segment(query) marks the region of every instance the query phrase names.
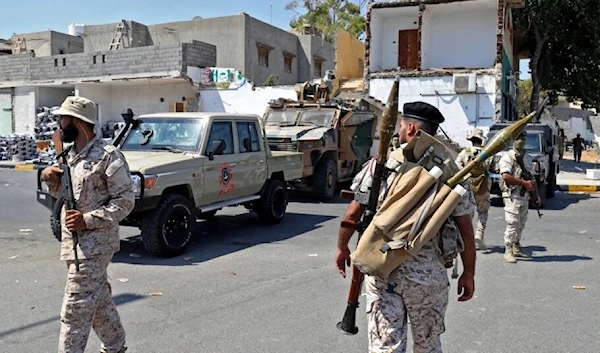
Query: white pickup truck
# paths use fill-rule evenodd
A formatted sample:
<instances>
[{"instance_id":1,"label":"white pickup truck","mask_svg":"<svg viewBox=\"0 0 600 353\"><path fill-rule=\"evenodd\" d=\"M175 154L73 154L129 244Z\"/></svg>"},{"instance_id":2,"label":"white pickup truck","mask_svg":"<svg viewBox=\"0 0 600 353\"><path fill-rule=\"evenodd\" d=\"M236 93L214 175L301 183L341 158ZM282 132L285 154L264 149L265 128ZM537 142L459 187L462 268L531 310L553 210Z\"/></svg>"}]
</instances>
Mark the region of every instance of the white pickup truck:
<instances>
[{"instance_id":1,"label":"white pickup truck","mask_svg":"<svg viewBox=\"0 0 600 353\"><path fill-rule=\"evenodd\" d=\"M139 116L137 127L131 130L119 147L128 161L136 197L135 208L120 225L140 227L144 246L150 254L161 257L171 257L183 253L190 242L196 227L196 218L210 218L223 207L241 205L254 212L266 223L279 223L284 218L288 201L287 182L298 179L302 176L303 164L302 153L292 152L271 152L267 144L261 119L256 115L217 113L158 113ZM55 200L48 194L43 185L38 184L38 201L56 213Z\"/></svg>"}]
</instances>

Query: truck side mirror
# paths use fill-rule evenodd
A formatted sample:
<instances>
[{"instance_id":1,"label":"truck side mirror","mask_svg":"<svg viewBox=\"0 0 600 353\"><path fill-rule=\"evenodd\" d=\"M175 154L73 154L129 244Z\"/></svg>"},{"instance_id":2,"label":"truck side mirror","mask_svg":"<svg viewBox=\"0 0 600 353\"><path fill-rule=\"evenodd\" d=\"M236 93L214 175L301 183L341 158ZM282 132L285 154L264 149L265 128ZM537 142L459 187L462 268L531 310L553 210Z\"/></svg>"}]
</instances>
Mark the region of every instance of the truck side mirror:
<instances>
[{"instance_id":1,"label":"truck side mirror","mask_svg":"<svg viewBox=\"0 0 600 353\"><path fill-rule=\"evenodd\" d=\"M226 146L225 141L223 140L216 140L218 141L213 141L211 145L209 147L207 154L209 160L213 160L215 155L222 155L225 150Z\"/></svg>"}]
</instances>

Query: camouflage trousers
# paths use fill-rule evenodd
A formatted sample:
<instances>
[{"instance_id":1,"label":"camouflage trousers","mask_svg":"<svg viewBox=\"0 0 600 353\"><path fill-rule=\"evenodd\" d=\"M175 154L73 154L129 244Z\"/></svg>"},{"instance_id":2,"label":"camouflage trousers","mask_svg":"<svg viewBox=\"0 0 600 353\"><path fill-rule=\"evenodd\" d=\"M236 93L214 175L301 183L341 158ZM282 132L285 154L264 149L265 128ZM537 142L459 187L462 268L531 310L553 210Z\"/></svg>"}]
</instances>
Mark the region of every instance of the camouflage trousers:
<instances>
[{"instance_id":1,"label":"camouflage trousers","mask_svg":"<svg viewBox=\"0 0 600 353\"><path fill-rule=\"evenodd\" d=\"M483 239L488 219L488 215L490 207L490 197L491 197L490 193L484 193L482 194L475 194L474 197L476 202L478 218L477 224L477 228L476 232L475 237L479 239Z\"/></svg>"},{"instance_id":2,"label":"camouflage trousers","mask_svg":"<svg viewBox=\"0 0 600 353\"><path fill-rule=\"evenodd\" d=\"M407 316L410 320L414 353L438 353L442 352L440 336L445 330L444 319L448 301L449 286L448 282L430 286L422 285L404 278L386 280L378 277L365 276L367 302L366 309L368 332L368 353L405 353L407 348L407 337L408 329Z\"/></svg>"},{"instance_id":3,"label":"camouflage trousers","mask_svg":"<svg viewBox=\"0 0 600 353\"><path fill-rule=\"evenodd\" d=\"M504 203L505 219L507 224L504 236L504 241L506 246L509 246L515 243L520 243L521 237L527 220L529 203L528 200L507 198L504 198Z\"/></svg>"},{"instance_id":4,"label":"camouflage trousers","mask_svg":"<svg viewBox=\"0 0 600 353\"><path fill-rule=\"evenodd\" d=\"M100 257L80 260L80 271L76 271L74 261L66 261L68 269L68 276L61 311L61 326L58 353L84 353L91 327L102 341L102 348L108 353L118 352L125 344L125 333L111 295L111 288L108 282L107 268L113 257Z\"/></svg>"}]
</instances>

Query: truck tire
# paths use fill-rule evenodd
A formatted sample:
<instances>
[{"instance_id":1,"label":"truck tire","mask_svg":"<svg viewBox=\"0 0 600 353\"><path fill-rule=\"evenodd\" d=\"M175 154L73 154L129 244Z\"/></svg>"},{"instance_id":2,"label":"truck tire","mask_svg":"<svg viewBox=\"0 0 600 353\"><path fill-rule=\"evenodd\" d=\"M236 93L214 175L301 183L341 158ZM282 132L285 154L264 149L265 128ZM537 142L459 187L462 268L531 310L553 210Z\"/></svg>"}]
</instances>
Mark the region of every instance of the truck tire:
<instances>
[{"instance_id":1,"label":"truck tire","mask_svg":"<svg viewBox=\"0 0 600 353\"><path fill-rule=\"evenodd\" d=\"M318 200L328 201L334 199L337 181L337 168L335 160L329 158L325 158L317 163L313 177L313 194Z\"/></svg>"},{"instance_id":2,"label":"truck tire","mask_svg":"<svg viewBox=\"0 0 600 353\"><path fill-rule=\"evenodd\" d=\"M141 225L141 234L143 242L145 248L151 255L159 257L171 257L179 255L183 253L190 242L196 228L196 219L194 206L188 199L181 195L177 194L167 194L161 201L155 210L142 218Z\"/></svg>"},{"instance_id":3,"label":"truck tire","mask_svg":"<svg viewBox=\"0 0 600 353\"><path fill-rule=\"evenodd\" d=\"M254 208L260 220L268 224L276 224L281 222L285 215L288 202L288 195L286 185L281 181L276 179L267 181L267 185L261 198L255 202Z\"/></svg>"}]
</instances>

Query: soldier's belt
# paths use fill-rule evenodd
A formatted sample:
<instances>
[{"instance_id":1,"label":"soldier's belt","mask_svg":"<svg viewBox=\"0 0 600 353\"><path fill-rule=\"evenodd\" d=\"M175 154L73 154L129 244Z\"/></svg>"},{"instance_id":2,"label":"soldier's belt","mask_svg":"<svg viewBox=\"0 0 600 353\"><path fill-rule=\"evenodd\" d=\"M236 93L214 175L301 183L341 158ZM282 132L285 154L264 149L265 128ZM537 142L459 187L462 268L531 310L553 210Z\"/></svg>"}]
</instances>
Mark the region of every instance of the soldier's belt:
<instances>
[{"instance_id":1,"label":"soldier's belt","mask_svg":"<svg viewBox=\"0 0 600 353\"><path fill-rule=\"evenodd\" d=\"M440 179L444 174L441 169L435 166L428 171L423 167L417 164L405 161L405 168L399 173L390 187L388 195L370 224L362 235L356 249L351 255L352 261L361 272L372 276L387 277L396 268L405 261L418 253L424 245L436 236L445 221L455 209L466 191L462 186L458 184L453 190Z\"/></svg>"}]
</instances>

